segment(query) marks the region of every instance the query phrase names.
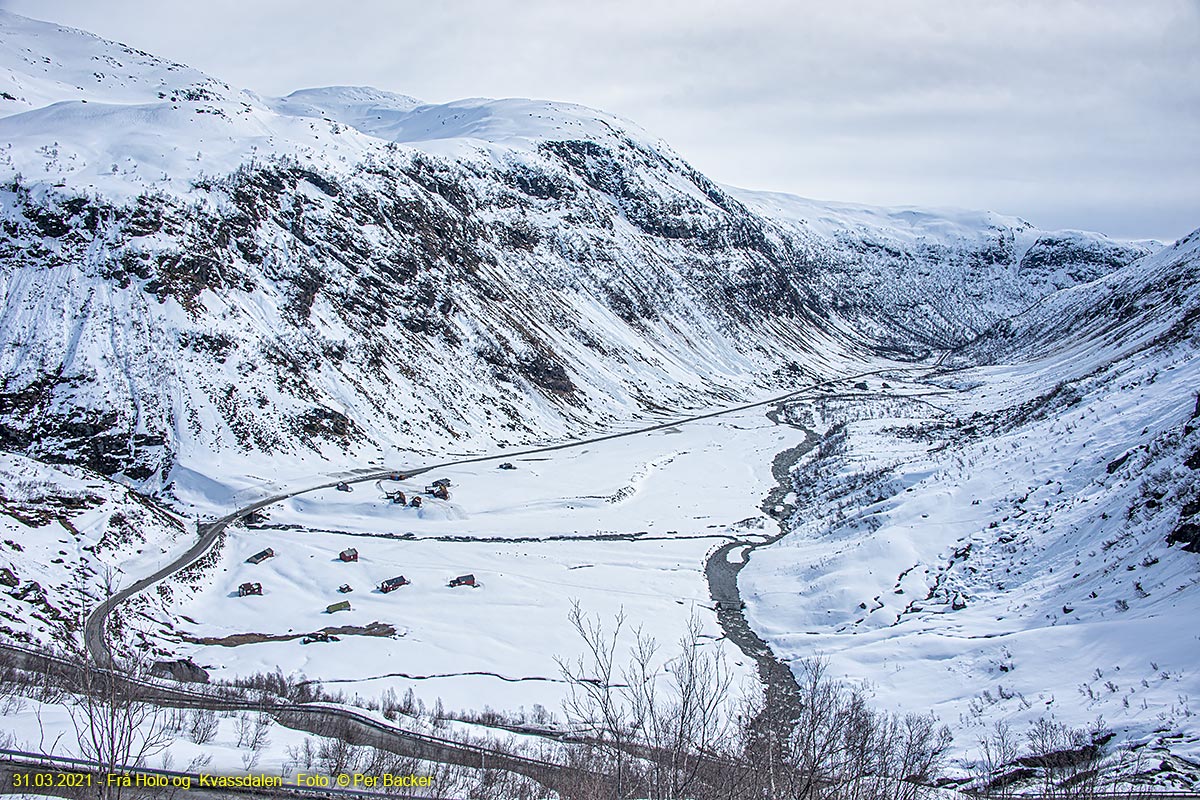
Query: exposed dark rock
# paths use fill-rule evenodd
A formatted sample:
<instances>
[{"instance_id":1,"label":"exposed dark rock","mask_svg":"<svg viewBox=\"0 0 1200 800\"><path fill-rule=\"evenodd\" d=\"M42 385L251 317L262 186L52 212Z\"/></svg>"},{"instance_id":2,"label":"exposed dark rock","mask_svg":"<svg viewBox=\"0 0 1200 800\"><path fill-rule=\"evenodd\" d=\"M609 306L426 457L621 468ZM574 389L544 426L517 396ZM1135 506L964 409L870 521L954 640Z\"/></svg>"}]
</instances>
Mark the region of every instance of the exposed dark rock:
<instances>
[{"instance_id":1,"label":"exposed dark rock","mask_svg":"<svg viewBox=\"0 0 1200 800\"><path fill-rule=\"evenodd\" d=\"M1076 238L1053 235L1046 235L1038 239L1022 258L1019 265L1020 270L1049 271L1062 268L1072 280L1081 282L1093 280L1116 269L1123 267L1147 252L1144 248L1134 247L1121 243L1083 242Z\"/></svg>"},{"instance_id":2,"label":"exposed dark rock","mask_svg":"<svg viewBox=\"0 0 1200 800\"><path fill-rule=\"evenodd\" d=\"M1107 464L1106 470L1109 475L1113 474L1125 464L1132 455L1132 451L1128 451Z\"/></svg>"},{"instance_id":3,"label":"exposed dark rock","mask_svg":"<svg viewBox=\"0 0 1200 800\"><path fill-rule=\"evenodd\" d=\"M517 366L518 370L535 385L546 391L558 394L570 394L576 388L562 364L543 354L538 354L521 359Z\"/></svg>"},{"instance_id":4,"label":"exposed dark rock","mask_svg":"<svg viewBox=\"0 0 1200 800\"><path fill-rule=\"evenodd\" d=\"M156 661L151 668L151 675L168 678L181 682L208 683L209 675L206 670L197 665L190 659L178 659L169 661Z\"/></svg>"}]
</instances>

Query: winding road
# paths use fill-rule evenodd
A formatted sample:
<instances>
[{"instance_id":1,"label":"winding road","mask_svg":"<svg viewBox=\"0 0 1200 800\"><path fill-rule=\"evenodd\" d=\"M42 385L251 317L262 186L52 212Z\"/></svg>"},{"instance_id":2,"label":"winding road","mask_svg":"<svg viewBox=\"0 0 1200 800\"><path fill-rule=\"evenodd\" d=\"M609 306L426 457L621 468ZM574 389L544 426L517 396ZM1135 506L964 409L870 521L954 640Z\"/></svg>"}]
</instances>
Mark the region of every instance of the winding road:
<instances>
[{"instance_id":1,"label":"winding road","mask_svg":"<svg viewBox=\"0 0 1200 800\"><path fill-rule=\"evenodd\" d=\"M736 581L754 548L770 544L786 534L786 522L794 509L783 500L791 489L790 468L820 440L813 431L784 419L787 403L818 389L883 373L935 369L942 363L940 358L934 365L908 366L896 365L819 381L764 400L617 433L519 451L471 457L425 466L362 469L343 473L323 483L263 498L208 523L198 523L198 538L189 549L166 566L111 595L94 609L85 622L84 643L88 656L97 665L119 675L106 634L111 615L123 602L204 558L227 526L255 511L297 495L346 483L361 483L383 479L397 471L413 476L444 468L554 452L657 431L761 407L775 406L767 415L775 424L785 424L805 431L805 441L776 455L771 470L777 484L762 502L763 512L778 519L780 530L775 536L731 541L710 554L704 568L720 626L728 638L756 663L770 705L788 712L799 707L799 689L789 666L780 660L748 624ZM466 744L436 739L381 723L352 709L306 704L276 704L270 711L285 726L316 732L327 732L331 723L337 723L344 739L434 761L478 767L491 766L522 774L551 787L566 776L562 766ZM163 701L212 707L213 698L191 698L189 690L148 684L143 688L160 694ZM224 698L221 702L231 708L243 706L243 702ZM730 552L743 547L739 561L729 561Z\"/></svg>"},{"instance_id":2,"label":"winding road","mask_svg":"<svg viewBox=\"0 0 1200 800\"><path fill-rule=\"evenodd\" d=\"M451 467L547 453L584 446L626 437L641 435L681 425L719 417L755 408L776 406L820 388L877 374L915 368L898 365L816 382L772 398L632 430L520 451L478 456L419 467L393 467L386 469L365 469L343 474L327 482L260 499L212 522L198 524L198 539L189 549L173 561L152 574L117 591L100 603L87 618L84 628L84 646L94 662L103 668L113 668L114 662L106 633L110 616L126 600L189 566L207 554L219 536L228 525L260 509L297 495L335 486L340 482L357 483L379 480L397 472L412 476ZM733 577L733 587L736 592L736 573Z\"/></svg>"}]
</instances>

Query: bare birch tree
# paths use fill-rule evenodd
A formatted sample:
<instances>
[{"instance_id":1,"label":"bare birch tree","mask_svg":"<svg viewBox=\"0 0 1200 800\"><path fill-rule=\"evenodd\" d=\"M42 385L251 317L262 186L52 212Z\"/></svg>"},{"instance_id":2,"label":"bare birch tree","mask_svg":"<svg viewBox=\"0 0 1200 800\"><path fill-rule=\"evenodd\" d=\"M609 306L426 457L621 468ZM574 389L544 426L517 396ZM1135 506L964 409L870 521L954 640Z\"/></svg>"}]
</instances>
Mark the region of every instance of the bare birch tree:
<instances>
[{"instance_id":1,"label":"bare birch tree","mask_svg":"<svg viewBox=\"0 0 1200 800\"><path fill-rule=\"evenodd\" d=\"M150 678L150 662L143 652L135 650L122 657L115 656L112 669L99 668L82 645L74 654L75 673L65 683L61 700L68 714L78 740L81 757L94 763L101 775L118 773L147 765L149 759L163 752L173 740L163 708L147 701L141 688ZM132 789L100 780L96 782L97 796L103 800L120 800L135 794ZM115 653L110 629L106 626L103 635L110 651ZM112 577L105 580L106 596L112 597Z\"/></svg>"}]
</instances>

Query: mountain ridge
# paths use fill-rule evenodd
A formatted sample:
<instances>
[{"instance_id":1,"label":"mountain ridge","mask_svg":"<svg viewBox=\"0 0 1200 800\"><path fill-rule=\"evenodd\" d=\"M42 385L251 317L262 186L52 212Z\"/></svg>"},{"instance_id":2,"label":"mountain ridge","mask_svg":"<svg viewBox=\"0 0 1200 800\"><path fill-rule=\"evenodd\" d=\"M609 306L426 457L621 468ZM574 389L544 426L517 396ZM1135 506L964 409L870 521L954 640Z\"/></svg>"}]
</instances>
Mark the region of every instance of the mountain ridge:
<instances>
[{"instance_id":1,"label":"mountain ridge","mask_svg":"<svg viewBox=\"0 0 1200 800\"><path fill-rule=\"evenodd\" d=\"M0 364L7 413L0 416L4 445L55 460L81 459L106 473L164 487L174 464L209 452L319 453L337 459L395 448L486 447L570 435L659 408L718 402L806 372L823 372L853 353L885 352L905 358L957 346L1053 289L1132 261L1150 248L1070 235L1039 269L1020 269L1021 261L1049 235L1021 221L984 213L948 218L897 211L912 229L905 234L884 210L848 211L790 198L822 216L815 224L783 209L767 214L760 194L722 189L631 122L569 104L516 100L466 100L437 106L359 86L302 90L286 98L263 99L188 68L79 32L6 14L0 18L0 77L13 97L33 86L55 86L41 107L1 106L0 130L10 144L0 155L5 349ZM390 140L363 132L345 120L386 128ZM133 322L127 334L112 336L116 318Z\"/></svg>"}]
</instances>

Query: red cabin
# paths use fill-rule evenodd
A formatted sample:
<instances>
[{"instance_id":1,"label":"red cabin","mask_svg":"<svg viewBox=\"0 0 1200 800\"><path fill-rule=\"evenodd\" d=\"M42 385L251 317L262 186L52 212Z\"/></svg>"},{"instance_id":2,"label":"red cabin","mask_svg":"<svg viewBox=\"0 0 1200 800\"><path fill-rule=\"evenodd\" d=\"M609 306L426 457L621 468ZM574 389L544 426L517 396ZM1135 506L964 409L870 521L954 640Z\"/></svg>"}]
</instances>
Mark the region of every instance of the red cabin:
<instances>
[{"instance_id":1,"label":"red cabin","mask_svg":"<svg viewBox=\"0 0 1200 800\"><path fill-rule=\"evenodd\" d=\"M477 586L474 574L466 574L454 578L450 580L449 585L451 587L464 586L475 587Z\"/></svg>"},{"instance_id":2,"label":"red cabin","mask_svg":"<svg viewBox=\"0 0 1200 800\"><path fill-rule=\"evenodd\" d=\"M358 552L355 548L349 548L344 550L338 555L342 562L357 562L359 557Z\"/></svg>"},{"instance_id":3,"label":"red cabin","mask_svg":"<svg viewBox=\"0 0 1200 800\"><path fill-rule=\"evenodd\" d=\"M410 581L403 576L398 576L382 582L379 587L380 592L385 594L389 593L410 583Z\"/></svg>"},{"instance_id":4,"label":"red cabin","mask_svg":"<svg viewBox=\"0 0 1200 800\"><path fill-rule=\"evenodd\" d=\"M266 548L266 549L255 554L248 558L246 562L253 564L258 564L274 556L275 554L272 548Z\"/></svg>"},{"instance_id":5,"label":"red cabin","mask_svg":"<svg viewBox=\"0 0 1200 800\"><path fill-rule=\"evenodd\" d=\"M263 592L261 583L252 583L248 582L240 585L238 591L239 598L251 595L262 595Z\"/></svg>"}]
</instances>

